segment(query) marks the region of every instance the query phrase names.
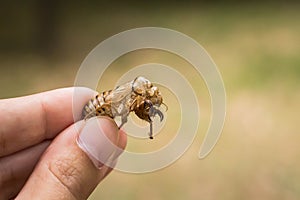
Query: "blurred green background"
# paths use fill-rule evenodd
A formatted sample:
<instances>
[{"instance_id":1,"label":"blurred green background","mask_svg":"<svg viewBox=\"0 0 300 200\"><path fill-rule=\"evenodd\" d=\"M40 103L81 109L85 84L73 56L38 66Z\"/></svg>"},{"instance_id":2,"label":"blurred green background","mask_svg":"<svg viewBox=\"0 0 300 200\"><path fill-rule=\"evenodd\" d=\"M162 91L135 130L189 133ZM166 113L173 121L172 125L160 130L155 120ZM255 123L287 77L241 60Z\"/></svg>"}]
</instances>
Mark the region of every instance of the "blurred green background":
<instances>
[{"instance_id":1,"label":"blurred green background","mask_svg":"<svg viewBox=\"0 0 300 200\"><path fill-rule=\"evenodd\" d=\"M250 199L295 200L300 198L300 149L299 145L300 79L300 4L295 2L279 2L269 1L265 3L253 2L244 3L219 1L215 3L203 2L181 2L177 3L153 1L149 2L135 1L114 2L104 1L79 2L69 1L29 1L20 1L0 2L0 98L6 98L20 96L62 87L72 86L78 69L85 56L100 42L113 35L131 28L150 26L170 28L184 33L193 38L205 48L218 66L224 80L227 96L227 116L222 136L211 154L203 160L199 160L197 156L207 128L210 115L209 97L204 84L197 90L197 95L202 112L198 134L190 149L173 165L153 173L138 175L114 172L96 188L90 199L177 199L197 199L215 200ZM180 70L193 82L193 71L186 70L183 62L163 53L149 50L136 53L130 57L118 59L108 71L105 77L107 85L102 84L100 88L109 89L110 80L117 80L128 67L147 62L161 62L171 65ZM168 116L168 129L155 140L154 147L159 147L161 143L170 140L174 127L170 121L179 119L172 111L172 106L176 107L176 103L169 101L171 110ZM138 151L143 145L134 144L130 137L128 149ZM141 144L146 144L153 141L143 140Z\"/></svg>"}]
</instances>

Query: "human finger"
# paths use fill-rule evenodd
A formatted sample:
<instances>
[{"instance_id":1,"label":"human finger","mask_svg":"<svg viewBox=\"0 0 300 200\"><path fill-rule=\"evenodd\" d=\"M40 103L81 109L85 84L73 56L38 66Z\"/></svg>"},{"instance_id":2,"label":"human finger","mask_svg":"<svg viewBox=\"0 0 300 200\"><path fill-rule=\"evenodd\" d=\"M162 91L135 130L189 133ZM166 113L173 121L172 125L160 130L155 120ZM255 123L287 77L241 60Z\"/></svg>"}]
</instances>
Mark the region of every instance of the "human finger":
<instances>
[{"instance_id":1,"label":"human finger","mask_svg":"<svg viewBox=\"0 0 300 200\"><path fill-rule=\"evenodd\" d=\"M0 199L10 199L18 194L21 189L30 175L39 159L42 154L49 145L51 141L45 141L34 146L13 154L2 158L0 158Z\"/></svg>"},{"instance_id":2,"label":"human finger","mask_svg":"<svg viewBox=\"0 0 300 200\"><path fill-rule=\"evenodd\" d=\"M103 172L104 167L103 163L108 165L112 164L103 160L110 160L113 164L117 158L110 155L119 156L121 148L125 148L126 144L126 137L123 131L120 132L114 121L109 118L95 118L87 121L85 125L82 121L69 127L56 137L43 156L24 187L17 198L24 199L28 198L33 199L57 199L58 196L65 200L74 199L86 199L91 193L97 185L106 175L107 171ZM78 130L82 129L78 137Z\"/></svg>"},{"instance_id":3,"label":"human finger","mask_svg":"<svg viewBox=\"0 0 300 200\"><path fill-rule=\"evenodd\" d=\"M54 138L59 132L63 130L74 122L73 116L81 115L81 111L85 103L93 96L95 92L87 88L65 88L17 98L0 100L0 121L2 125L0 127L0 157L11 154L48 139ZM73 109L73 99L76 98L76 102ZM74 95L76 90L76 97Z\"/></svg>"}]
</instances>

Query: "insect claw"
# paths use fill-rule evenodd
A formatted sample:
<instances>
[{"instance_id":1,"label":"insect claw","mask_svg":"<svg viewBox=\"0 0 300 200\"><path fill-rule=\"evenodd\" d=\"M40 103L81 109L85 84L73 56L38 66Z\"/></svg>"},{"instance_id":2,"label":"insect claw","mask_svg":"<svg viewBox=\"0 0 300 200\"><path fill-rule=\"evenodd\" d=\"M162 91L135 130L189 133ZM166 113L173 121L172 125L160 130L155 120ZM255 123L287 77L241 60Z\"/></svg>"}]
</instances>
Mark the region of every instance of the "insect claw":
<instances>
[{"instance_id":1,"label":"insect claw","mask_svg":"<svg viewBox=\"0 0 300 200\"><path fill-rule=\"evenodd\" d=\"M164 117L163 113L159 110L157 110L157 114L158 114L160 118L160 123L164 118Z\"/></svg>"},{"instance_id":2,"label":"insect claw","mask_svg":"<svg viewBox=\"0 0 300 200\"><path fill-rule=\"evenodd\" d=\"M157 115L160 117L160 121L161 121L165 118L164 117L163 113L159 110L153 107L151 107L150 112L150 116L154 116Z\"/></svg>"}]
</instances>

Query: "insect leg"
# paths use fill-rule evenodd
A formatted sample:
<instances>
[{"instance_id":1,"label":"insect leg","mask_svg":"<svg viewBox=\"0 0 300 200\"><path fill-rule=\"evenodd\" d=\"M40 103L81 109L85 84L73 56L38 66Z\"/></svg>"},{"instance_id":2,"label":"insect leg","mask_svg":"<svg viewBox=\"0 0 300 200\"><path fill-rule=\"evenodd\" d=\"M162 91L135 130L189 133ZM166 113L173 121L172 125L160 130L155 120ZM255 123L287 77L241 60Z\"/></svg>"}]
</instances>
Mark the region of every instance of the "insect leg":
<instances>
[{"instance_id":1,"label":"insect leg","mask_svg":"<svg viewBox=\"0 0 300 200\"><path fill-rule=\"evenodd\" d=\"M157 113L161 116L161 115L163 116L161 112L160 111L155 108L154 107L151 101L147 100L146 99L145 104L149 104L147 105L151 108L149 108L148 119L149 121L148 122L150 123L150 127L149 138L152 139L153 139L153 123L151 119L151 117L156 115ZM160 112L160 115L159 113Z\"/></svg>"},{"instance_id":2,"label":"insect leg","mask_svg":"<svg viewBox=\"0 0 300 200\"><path fill-rule=\"evenodd\" d=\"M127 115L123 115L121 118L121 123L118 128L120 129L127 121L128 113Z\"/></svg>"},{"instance_id":3,"label":"insect leg","mask_svg":"<svg viewBox=\"0 0 300 200\"><path fill-rule=\"evenodd\" d=\"M162 105L164 105L166 109L165 111L168 111L168 106L163 102L162 101Z\"/></svg>"},{"instance_id":4,"label":"insect leg","mask_svg":"<svg viewBox=\"0 0 300 200\"><path fill-rule=\"evenodd\" d=\"M148 122L150 123L150 129L149 138L152 139L153 139L153 125L152 121Z\"/></svg>"}]
</instances>

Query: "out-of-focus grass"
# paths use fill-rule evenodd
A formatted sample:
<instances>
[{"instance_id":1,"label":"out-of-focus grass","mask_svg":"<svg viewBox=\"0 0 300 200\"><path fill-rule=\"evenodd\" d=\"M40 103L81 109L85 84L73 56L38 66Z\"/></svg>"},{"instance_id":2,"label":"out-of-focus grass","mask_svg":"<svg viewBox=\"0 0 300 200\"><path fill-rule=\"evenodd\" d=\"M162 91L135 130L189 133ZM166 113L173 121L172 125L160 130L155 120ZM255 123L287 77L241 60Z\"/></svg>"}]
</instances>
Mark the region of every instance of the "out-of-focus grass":
<instances>
[{"instance_id":1,"label":"out-of-focus grass","mask_svg":"<svg viewBox=\"0 0 300 200\"><path fill-rule=\"evenodd\" d=\"M271 87L274 83L274 87L282 85L285 87L297 88L299 84L300 78L299 80L300 74L300 58L297 56L267 55L260 55L248 62L247 68L242 71L241 75L241 79L237 79L237 83L242 83L242 87L259 88L266 86Z\"/></svg>"},{"instance_id":2,"label":"out-of-focus grass","mask_svg":"<svg viewBox=\"0 0 300 200\"><path fill-rule=\"evenodd\" d=\"M63 62L58 63L56 62L48 62L35 57L25 57L20 56L20 58L16 57L10 58L2 58L0 62L0 98L5 98L14 97L22 95L26 95L56 88L72 86L76 75L76 71L80 64L81 63Z\"/></svg>"},{"instance_id":3,"label":"out-of-focus grass","mask_svg":"<svg viewBox=\"0 0 300 200\"><path fill-rule=\"evenodd\" d=\"M135 175L118 172L113 172L95 191L89 199L196 199L267 199L278 200L285 199L292 200L300 198L300 175L298 171L300 151L299 146L299 131L300 95L299 91L300 63L299 57L300 49L299 4L277 4L225 6L177 6L163 7L157 10L142 8L119 7L102 11L97 7L88 6L78 11L75 5L71 5L62 21L60 41L65 41L62 45L63 51L68 52L66 58L50 63L36 56L16 57L11 55L0 60L0 97L16 96L66 86L73 84L77 69L88 50L107 37L120 31L140 26L162 26L180 31L192 37L204 46L216 62L224 79L227 95L227 118L221 138L212 153L203 160L198 160L197 155L207 127L210 115L209 96L203 83L198 78L185 62L173 56L161 52L147 51L125 56L113 63L99 84L99 90L110 88L118 78L132 66L148 62L161 62L173 66L190 80L199 85L196 92L202 110L198 134L191 148L173 165L154 173ZM168 130L164 130L164 135L159 135L160 141L151 141L143 140L146 149L159 146L168 140L168 132L173 132L171 119L177 120L178 116L174 114L168 117ZM130 138L129 150L143 151L143 145L136 143ZM172 101L170 105L177 106Z\"/></svg>"}]
</instances>

